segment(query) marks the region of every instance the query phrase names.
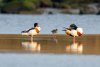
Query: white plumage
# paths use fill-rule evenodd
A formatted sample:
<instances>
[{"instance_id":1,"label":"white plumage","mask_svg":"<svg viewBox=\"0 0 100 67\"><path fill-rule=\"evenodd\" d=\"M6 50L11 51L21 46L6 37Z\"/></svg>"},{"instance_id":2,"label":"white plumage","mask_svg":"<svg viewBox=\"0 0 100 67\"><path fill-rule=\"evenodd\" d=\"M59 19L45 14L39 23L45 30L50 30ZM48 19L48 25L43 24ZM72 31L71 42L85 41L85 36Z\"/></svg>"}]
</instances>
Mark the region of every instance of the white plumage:
<instances>
[{"instance_id":1,"label":"white plumage","mask_svg":"<svg viewBox=\"0 0 100 67\"><path fill-rule=\"evenodd\" d=\"M78 36L77 33L77 31L75 30L71 30L70 34L73 36Z\"/></svg>"},{"instance_id":2,"label":"white plumage","mask_svg":"<svg viewBox=\"0 0 100 67\"><path fill-rule=\"evenodd\" d=\"M77 32L81 32L79 33L83 34L83 29L81 28L77 28Z\"/></svg>"},{"instance_id":3,"label":"white plumage","mask_svg":"<svg viewBox=\"0 0 100 67\"><path fill-rule=\"evenodd\" d=\"M65 33L66 31L66 34L73 37L73 42L74 44L76 40L75 37L80 36L83 34L83 29L79 27L77 27L77 26L73 24L73 27L71 24L69 28L66 28Z\"/></svg>"},{"instance_id":4,"label":"white plumage","mask_svg":"<svg viewBox=\"0 0 100 67\"><path fill-rule=\"evenodd\" d=\"M36 35L40 32L41 28L40 27L36 27L36 28L31 29L27 31L23 31L22 34L23 35L32 35L30 36Z\"/></svg>"},{"instance_id":5,"label":"white plumage","mask_svg":"<svg viewBox=\"0 0 100 67\"><path fill-rule=\"evenodd\" d=\"M68 35L74 36L72 37L81 36L83 33L83 29L81 28L77 28L75 31L74 29L68 30L67 28L66 33Z\"/></svg>"},{"instance_id":6,"label":"white plumage","mask_svg":"<svg viewBox=\"0 0 100 67\"><path fill-rule=\"evenodd\" d=\"M33 36L39 34L39 33L41 29L40 27L34 27L36 28L32 28L26 31L22 31L22 35L30 35L31 37L31 41L33 41Z\"/></svg>"},{"instance_id":7,"label":"white plumage","mask_svg":"<svg viewBox=\"0 0 100 67\"><path fill-rule=\"evenodd\" d=\"M39 32L36 31L36 29L33 29L29 31L28 34L34 36L32 35L37 35ZM37 27L38 31L42 30L40 28L40 27Z\"/></svg>"}]
</instances>

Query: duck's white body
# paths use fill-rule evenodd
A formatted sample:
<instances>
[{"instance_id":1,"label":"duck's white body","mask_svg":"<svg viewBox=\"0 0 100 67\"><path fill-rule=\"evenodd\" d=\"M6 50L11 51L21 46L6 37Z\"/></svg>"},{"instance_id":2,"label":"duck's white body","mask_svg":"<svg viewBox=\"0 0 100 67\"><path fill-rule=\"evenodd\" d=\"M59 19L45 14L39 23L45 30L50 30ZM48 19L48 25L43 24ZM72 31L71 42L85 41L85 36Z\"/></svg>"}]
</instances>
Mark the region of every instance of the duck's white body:
<instances>
[{"instance_id":1,"label":"duck's white body","mask_svg":"<svg viewBox=\"0 0 100 67\"><path fill-rule=\"evenodd\" d=\"M28 32L29 35L37 35L39 32L40 31L40 27L37 27L37 28L33 29ZM36 30L36 29L38 29ZM38 31L37 31L38 30Z\"/></svg>"},{"instance_id":2,"label":"duck's white body","mask_svg":"<svg viewBox=\"0 0 100 67\"><path fill-rule=\"evenodd\" d=\"M32 29L27 32L22 32L22 35L32 35L30 36L36 35L40 32L41 28L39 27L35 27L37 28Z\"/></svg>"},{"instance_id":3,"label":"duck's white body","mask_svg":"<svg viewBox=\"0 0 100 67\"><path fill-rule=\"evenodd\" d=\"M73 30L66 30L66 34L69 35L74 36L72 37L81 36L83 33L83 29L81 28L77 28L76 30L72 29Z\"/></svg>"}]
</instances>

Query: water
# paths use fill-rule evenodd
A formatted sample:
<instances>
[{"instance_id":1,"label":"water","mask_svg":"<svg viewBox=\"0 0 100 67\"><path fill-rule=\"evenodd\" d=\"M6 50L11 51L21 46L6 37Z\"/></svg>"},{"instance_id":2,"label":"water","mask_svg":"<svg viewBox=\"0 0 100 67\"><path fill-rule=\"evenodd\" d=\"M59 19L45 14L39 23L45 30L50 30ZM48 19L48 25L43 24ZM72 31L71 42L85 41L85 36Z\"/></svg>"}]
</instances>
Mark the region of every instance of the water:
<instances>
[{"instance_id":1,"label":"water","mask_svg":"<svg viewBox=\"0 0 100 67\"><path fill-rule=\"evenodd\" d=\"M51 35L47 36L48 35L42 35L38 37L39 36L32 38L35 40L31 41L30 38L20 37L20 35L0 35L0 52L3 53L44 53L59 54L84 54L82 55L87 54L99 55L100 53L100 35L94 35L88 36L90 35L79 37L76 38L76 42L73 42L72 37L68 37L65 35L56 35L56 37L55 37Z\"/></svg>"},{"instance_id":2,"label":"water","mask_svg":"<svg viewBox=\"0 0 100 67\"><path fill-rule=\"evenodd\" d=\"M4 36L0 35L0 67L100 67L100 63L99 65L100 59L100 37L99 35L93 36L84 36L77 38L75 43L72 42L72 38L70 37L65 36L57 37L48 37L46 40L45 36L43 39L37 36L38 37L33 39L35 40L31 42L29 38L21 38L16 35L15 36L5 35ZM0 17L0 34L20 34L22 30L28 29L32 27L33 27L34 23L36 22L40 23L39 24L42 29L40 33L41 34L51 34L51 30L55 28L57 28L59 29L58 33L60 34L64 34L63 29L63 27L67 27L72 23L74 23L84 29L85 34L100 34L100 30L99 32L100 26L99 28L100 22L100 16L98 15L65 15L61 14L49 15L23 15L1 14Z\"/></svg>"},{"instance_id":3,"label":"water","mask_svg":"<svg viewBox=\"0 0 100 67\"><path fill-rule=\"evenodd\" d=\"M40 26L42 29L40 33L41 34L51 34L51 30L56 28L59 29L58 32L60 34L64 34L63 30L62 32L63 28L63 27L67 27L72 23L74 23L78 26L83 28L84 29L84 33L87 34L100 34L100 30L99 32L100 26L99 27L100 23L100 15L72 15L62 14L46 15L47 14L41 15L19 15L13 14L15 15L9 14L0 14L0 34L19 34L22 32L20 31L26 30L32 27L33 27L34 23L37 22L38 22Z\"/></svg>"},{"instance_id":4,"label":"water","mask_svg":"<svg viewBox=\"0 0 100 67\"><path fill-rule=\"evenodd\" d=\"M0 54L0 67L100 67L100 63L99 65L100 60L100 56L99 56L91 55L93 56L87 55L83 55L85 56L81 55L61 55L47 54L39 55L41 54Z\"/></svg>"},{"instance_id":5,"label":"water","mask_svg":"<svg viewBox=\"0 0 100 67\"><path fill-rule=\"evenodd\" d=\"M34 67L32 66L37 67L95 67L93 66L98 67L100 67L100 63L99 65L100 59L100 36L90 37L92 36L78 39L77 40L75 43L73 43L71 38L63 39L56 38L52 38L45 40L46 39L42 40L37 40L37 38L34 39L34 41L30 41L29 39L22 38L16 39L18 38L11 38L3 39L5 38L0 38L0 67Z\"/></svg>"}]
</instances>

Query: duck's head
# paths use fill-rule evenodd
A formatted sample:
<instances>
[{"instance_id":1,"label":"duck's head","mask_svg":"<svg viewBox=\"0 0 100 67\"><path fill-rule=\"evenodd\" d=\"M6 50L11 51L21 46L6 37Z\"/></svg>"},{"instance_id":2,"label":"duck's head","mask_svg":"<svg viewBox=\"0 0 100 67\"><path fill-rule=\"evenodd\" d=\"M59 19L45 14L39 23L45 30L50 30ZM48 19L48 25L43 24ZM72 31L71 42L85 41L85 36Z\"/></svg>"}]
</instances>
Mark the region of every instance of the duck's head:
<instances>
[{"instance_id":1,"label":"duck's head","mask_svg":"<svg viewBox=\"0 0 100 67\"><path fill-rule=\"evenodd\" d=\"M34 28L37 27L38 27L38 23L34 23Z\"/></svg>"},{"instance_id":2,"label":"duck's head","mask_svg":"<svg viewBox=\"0 0 100 67\"><path fill-rule=\"evenodd\" d=\"M76 30L78 28L75 24L71 24L69 28Z\"/></svg>"}]
</instances>

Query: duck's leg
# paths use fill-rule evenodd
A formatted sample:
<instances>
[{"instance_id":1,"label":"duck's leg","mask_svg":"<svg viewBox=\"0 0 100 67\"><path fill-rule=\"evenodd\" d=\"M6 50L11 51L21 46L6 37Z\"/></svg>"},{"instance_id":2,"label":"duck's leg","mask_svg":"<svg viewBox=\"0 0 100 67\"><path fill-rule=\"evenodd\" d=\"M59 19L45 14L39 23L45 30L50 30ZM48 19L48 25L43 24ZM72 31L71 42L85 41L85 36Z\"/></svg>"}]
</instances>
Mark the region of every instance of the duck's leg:
<instances>
[{"instance_id":1,"label":"duck's leg","mask_svg":"<svg viewBox=\"0 0 100 67\"><path fill-rule=\"evenodd\" d=\"M31 43L33 40L33 35L31 35Z\"/></svg>"},{"instance_id":2,"label":"duck's leg","mask_svg":"<svg viewBox=\"0 0 100 67\"><path fill-rule=\"evenodd\" d=\"M73 39L73 43L76 43L76 39L74 35Z\"/></svg>"}]
</instances>

